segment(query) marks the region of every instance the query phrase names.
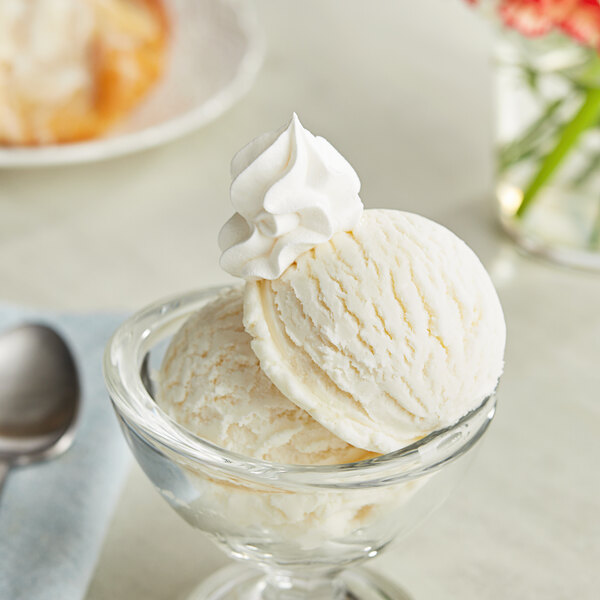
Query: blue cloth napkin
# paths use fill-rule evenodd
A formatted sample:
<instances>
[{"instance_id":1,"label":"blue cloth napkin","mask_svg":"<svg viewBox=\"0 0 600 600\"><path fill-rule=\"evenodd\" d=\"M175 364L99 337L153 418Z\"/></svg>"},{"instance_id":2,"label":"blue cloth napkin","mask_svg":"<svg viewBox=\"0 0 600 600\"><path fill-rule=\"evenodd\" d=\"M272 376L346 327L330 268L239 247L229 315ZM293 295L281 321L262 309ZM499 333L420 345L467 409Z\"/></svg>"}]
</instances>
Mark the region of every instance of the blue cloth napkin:
<instances>
[{"instance_id":1,"label":"blue cloth napkin","mask_svg":"<svg viewBox=\"0 0 600 600\"><path fill-rule=\"evenodd\" d=\"M118 315L80 314L50 314L0 305L0 331L28 320L53 326L64 336L76 357L82 389L80 421L73 446L62 456L44 463L13 469L9 474L0 498L0 600L81 600L84 596L113 512L130 465L130 455L120 431L103 383L101 363L104 346L123 317Z\"/></svg>"}]
</instances>

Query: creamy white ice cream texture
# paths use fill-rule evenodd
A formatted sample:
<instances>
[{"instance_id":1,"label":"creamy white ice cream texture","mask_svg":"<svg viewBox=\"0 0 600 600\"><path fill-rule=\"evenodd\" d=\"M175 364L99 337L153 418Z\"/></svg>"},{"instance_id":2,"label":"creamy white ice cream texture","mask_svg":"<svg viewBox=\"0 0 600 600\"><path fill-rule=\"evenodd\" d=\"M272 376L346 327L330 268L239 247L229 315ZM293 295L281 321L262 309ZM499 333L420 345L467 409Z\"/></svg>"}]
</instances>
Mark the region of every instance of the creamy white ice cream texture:
<instances>
[{"instance_id":1,"label":"creamy white ice cream texture","mask_svg":"<svg viewBox=\"0 0 600 600\"><path fill-rule=\"evenodd\" d=\"M288 127L257 139L238 154L233 163L232 199L237 212L220 233L223 268L246 279L245 287L228 292L191 317L173 339L163 362L157 402L181 425L220 446L255 458L298 464L336 464L365 457L364 450L382 453L393 451L454 422L479 405L494 390L503 368L505 327L501 306L489 276L474 253L458 238L442 226L415 214L384 210L362 210L357 174L327 142L305 131L295 116ZM271 539L308 549L348 542L359 530L367 541L377 527L376 540L391 536L402 508L419 503L418 492L436 478L428 477L373 489L293 492L242 482L223 481L190 468L198 495L182 504L163 492L188 521L217 532L231 527L245 536L254 529L272 534Z\"/></svg>"},{"instance_id":2,"label":"creamy white ice cream texture","mask_svg":"<svg viewBox=\"0 0 600 600\"><path fill-rule=\"evenodd\" d=\"M242 289L238 287L226 292L194 314L180 329L169 346L159 375L157 401L163 410L179 423L195 434L223 448L256 458L287 464L334 464L351 462L369 457L369 453L351 446L336 437L281 394L261 370L256 356L250 348L251 339L242 324Z\"/></svg>"},{"instance_id":3,"label":"creamy white ice cream texture","mask_svg":"<svg viewBox=\"0 0 600 600\"><path fill-rule=\"evenodd\" d=\"M419 511L415 506L419 501L418 494L433 477L408 481L385 487L334 491L279 491L262 489L258 486L234 484L208 478L203 473L188 472L198 495L186 502L177 499L169 492L163 489L162 494L188 522L202 529L218 533L234 530L237 535L247 538L255 535L259 538L269 531L270 539L280 544L293 543L295 547L308 550L329 548L333 556L339 551L339 544L356 544L361 546L378 543L382 540L392 539L402 519L406 519L405 512L418 515ZM358 530L362 538L356 539Z\"/></svg>"},{"instance_id":4,"label":"creamy white ice cream texture","mask_svg":"<svg viewBox=\"0 0 600 600\"><path fill-rule=\"evenodd\" d=\"M475 254L451 231L421 216L393 210L367 210L353 231L337 233L331 240L301 255L277 280L247 281L244 306L244 325L253 338L252 347L264 371L282 393L341 439L355 446L381 453L392 452L438 429L449 426L477 406L493 391L503 370L505 327L501 306L491 280Z\"/></svg>"},{"instance_id":5,"label":"creamy white ice cream texture","mask_svg":"<svg viewBox=\"0 0 600 600\"><path fill-rule=\"evenodd\" d=\"M306 412L285 398L263 373L250 346L251 340L242 323L243 288L239 287L223 293L187 320L172 339L155 382L157 386L156 401L165 412L188 430L223 448L252 457L281 463L318 465L347 463L372 457L370 453L350 446L318 423ZM378 539L390 535L395 525L390 521L395 510L409 503L423 484L423 480L406 481L390 487L370 489L289 491L258 484L221 478L191 464L187 474L197 493L184 502L163 489L162 494L190 523L210 531L235 530L250 536L252 531L269 532L272 538L310 550L330 543L335 553L337 541L351 535L355 530L368 528L371 535ZM381 529L375 536L372 527Z\"/></svg>"}]
</instances>

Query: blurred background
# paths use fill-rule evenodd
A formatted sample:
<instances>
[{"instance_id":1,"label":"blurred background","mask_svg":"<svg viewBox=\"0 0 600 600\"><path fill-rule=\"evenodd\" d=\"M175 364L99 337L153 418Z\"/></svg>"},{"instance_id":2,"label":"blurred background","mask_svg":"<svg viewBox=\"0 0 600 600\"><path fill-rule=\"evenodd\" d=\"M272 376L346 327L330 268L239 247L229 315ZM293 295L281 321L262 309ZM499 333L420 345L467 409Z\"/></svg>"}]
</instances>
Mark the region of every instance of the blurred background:
<instances>
[{"instance_id":1,"label":"blurred background","mask_svg":"<svg viewBox=\"0 0 600 600\"><path fill-rule=\"evenodd\" d=\"M461 3L427 0L417 3L380 2L375 9L360 2L298 2L257 3L259 22L266 39L267 52L262 69L248 94L228 112L200 130L168 145L122 158L84 165L0 171L0 287L3 300L72 309L134 308L166 295L222 281L228 277L218 267L217 231L232 212L228 196L230 159L250 138L284 124L295 110L308 130L328 138L346 156L362 178L362 199L367 207L403 208L431 216L439 210L451 212L476 199L484 209L492 188L490 40L484 24Z\"/></svg>"},{"instance_id":2,"label":"blurred background","mask_svg":"<svg viewBox=\"0 0 600 600\"><path fill-rule=\"evenodd\" d=\"M233 211L228 197L230 157L253 137L284 125L295 110L309 132L326 137L350 162L361 178L364 205L415 211L448 226L476 250L496 284L506 314L508 329L506 371L502 381L499 413L464 485L427 523L400 546L374 561L374 568L399 581L416 598L531 599L597 598L593 577L600 557L600 530L597 516L600 407L597 401L600 384L600 281L595 273L560 268L522 254L499 227L494 198L494 104L492 54L494 39L491 27L462 0L377 1L351 0L256 0L255 9L265 59L246 93L223 113L180 138L139 152L80 164L0 169L0 303L62 312L126 314L160 298L231 280L218 266L217 232ZM128 476L100 543L86 599L172 599L227 560L178 517L154 491L137 466L127 466Z\"/></svg>"}]
</instances>

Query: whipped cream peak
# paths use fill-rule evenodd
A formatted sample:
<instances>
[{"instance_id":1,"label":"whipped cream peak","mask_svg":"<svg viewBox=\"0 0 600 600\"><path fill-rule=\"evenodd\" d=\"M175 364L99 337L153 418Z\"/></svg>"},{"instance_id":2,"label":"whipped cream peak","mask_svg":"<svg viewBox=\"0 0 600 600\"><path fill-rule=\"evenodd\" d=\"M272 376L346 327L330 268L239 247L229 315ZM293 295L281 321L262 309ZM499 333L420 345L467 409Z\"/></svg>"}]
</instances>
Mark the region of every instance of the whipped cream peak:
<instances>
[{"instance_id":1,"label":"whipped cream peak","mask_svg":"<svg viewBox=\"0 0 600 600\"><path fill-rule=\"evenodd\" d=\"M307 131L294 113L289 124L281 129L258 137L238 152L232 161L231 201L236 212L223 227L219 235L219 245L223 253L220 262L222 268L233 275L249 280L263 279L276 280L301 254L329 240L335 233L352 230L358 223L364 208L359 197L360 181L355 171L342 155L326 140Z\"/></svg>"}]
</instances>

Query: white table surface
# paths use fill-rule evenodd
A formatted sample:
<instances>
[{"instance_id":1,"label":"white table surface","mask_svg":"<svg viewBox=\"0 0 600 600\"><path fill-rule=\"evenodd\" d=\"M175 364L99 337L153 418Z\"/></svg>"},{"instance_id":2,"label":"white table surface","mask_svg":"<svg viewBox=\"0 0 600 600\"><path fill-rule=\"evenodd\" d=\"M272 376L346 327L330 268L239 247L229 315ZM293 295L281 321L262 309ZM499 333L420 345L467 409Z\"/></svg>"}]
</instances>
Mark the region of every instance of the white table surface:
<instances>
[{"instance_id":1,"label":"white table surface","mask_svg":"<svg viewBox=\"0 0 600 600\"><path fill-rule=\"evenodd\" d=\"M371 564L398 582L417 599L532 600L595 599L599 597L600 515L600 275L558 269L518 254L496 228L492 207L492 119L489 53L491 41L484 25L457 0L277 0L257 3L268 42L268 58L251 93L231 111L201 131L162 148L129 157L86 166L0 172L0 299L44 307L80 310L135 309L162 296L229 280L218 267L217 230L231 213L228 195L230 157L255 135L283 124L295 109L309 130L327 137L351 162L363 180L362 197L367 207L389 207L417 211L450 227L476 250L492 274L504 306L508 327L506 370L501 384L499 412L466 478L443 507L419 529ZM125 488L88 591L87 600L162 600L180 597L193 583L228 561L199 533L190 528L163 502L136 465Z\"/></svg>"}]
</instances>

